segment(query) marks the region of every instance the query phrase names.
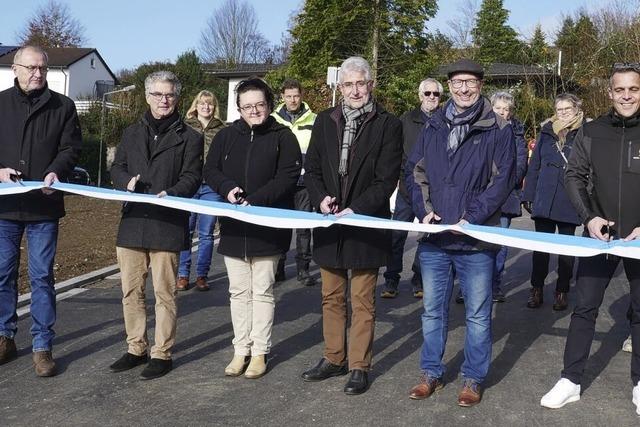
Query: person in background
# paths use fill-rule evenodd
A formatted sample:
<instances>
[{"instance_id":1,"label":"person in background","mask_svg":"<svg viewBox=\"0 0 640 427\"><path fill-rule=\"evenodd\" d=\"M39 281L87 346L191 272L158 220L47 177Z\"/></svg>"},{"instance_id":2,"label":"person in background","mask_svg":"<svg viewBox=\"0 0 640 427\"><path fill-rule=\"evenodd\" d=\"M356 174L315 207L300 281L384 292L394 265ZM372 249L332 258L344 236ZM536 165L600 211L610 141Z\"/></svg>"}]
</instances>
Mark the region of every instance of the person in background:
<instances>
[{"instance_id":1,"label":"person in background","mask_svg":"<svg viewBox=\"0 0 640 427\"><path fill-rule=\"evenodd\" d=\"M274 96L269 86L259 78L252 77L239 83L236 88L236 104L242 117L218 133L208 154L204 169L204 175L206 183L233 204L271 207L292 209L297 182L301 169L301 155L299 145L292 132L270 115L274 106ZM220 220L220 240L217 251L223 255L229 279L230 307L234 336L233 340L234 356L223 372L228 376L244 376L253 380L262 376L267 372L267 355L270 351L275 302L273 289L278 261L282 253L289 249L292 233L290 229L281 229L252 224L223 216Z\"/></svg>"},{"instance_id":2,"label":"person in background","mask_svg":"<svg viewBox=\"0 0 640 427\"><path fill-rule=\"evenodd\" d=\"M525 186L522 199L525 207L531 214L537 232L557 233L574 236L576 227L580 224L580 219L565 189L564 177L576 134L585 122L584 115L581 109L582 101L574 94L564 93L557 96L554 101L555 115L543 126L533 153L525 180ZM527 308L539 308L544 302L543 287L548 273L550 253L533 251L532 258L531 288ZM567 295L569 291L573 270L575 257L560 255L558 259L558 272L553 310L562 311L568 307Z\"/></svg>"},{"instance_id":3,"label":"person in background","mask_svg":"<svg viewBox=\"0 0 640 427\"><path fill-rule=\"evenodd\" d=\"M218 101L214 94L207 90L202 90L197 94L185 116L185 123L203 135L204 139L204 155L205 159L213 140L217 132L225 126L219 116L219 108ZM196 289L200 291L209 291L207 280L213 252L216 217L202 214L191 213L189 223L190 241L196 229L198 234L198 249L196 261ZM188 290L191 265L191 246L180 253L176 290L183 291ZM216 193L203 181L193 198L195 199L220 202L224 199Z\"/></svg>"},{"instance_id":4,"label":"person in background","mask_svg":"<svg viewBox=\"0 0 640 427\"><path fill-rule=\"evenodd\" d=\"M36 376L49 377L57 373L52 353L56 315L56 296L53 266L57 248L59 219L65 215L63 193L45 188L23 194L0 197L0 365L15 359L18 354L14 339L17 331L18 276L22 236L26 234L31 300L30 312L32 321L32 356ZM81 153L82 139L79 121L74 102L67 97L49 89L47 84L48 58L44 50L35 46L25 46L15 51L12 68L15 77L13 87L0 92L0 182L6 183L24 180L42 181L45 187L65 178L73 169Z\"/></svg>"},{"instance_id":5,"label":"person in background","mask_svg":"<svg viewBox=\"0 0 640 427\"><path fill-rule=\"evenodd\" d=\"M277 106L272 114L278 122L290 128L296 137L304 160L310 140L312 130L316 115L303 100L303 92L300 84L297 80L287 79L283 82L281 93L283 103ZM296 229L296 256L297 280L301 285L312 286L316 284L316 279L308 273L311 259L311 229ZM294 198L294 209L311 213L312 209L307 189L304 183L304 169L302 169ZM279 260L276 276L276 281L285 281L285 269L286 253L284 253Z\"/></svg>"},{"instance_id":6,"label":"person in background","mask_svg":"<svg viewBox=\"0 0 640 427\"><path fill-rule=\"evenodd\" d=\"M403 128L403 157L400 176L403 176L404 165L427 121L439 107L440 98L443 93L443 87L440 82L432 78L428 78L420 82L418 90L418 97L420 101L420 105L404 114L400 118ZM398 287L401 273L403 269L403 262L404 248L408 234L408 231L392 230L392 247L391 262L387 265L384 275L385 281L381 294L381 298L395 298L398 293ZM400 179L398 183L398 190L392 219L411 223L415 218L404 180ZM421 274L416 252L412 266L413 276L411 280L413 296L420 299L423 295Z\"/></svg>"}]
</instances>

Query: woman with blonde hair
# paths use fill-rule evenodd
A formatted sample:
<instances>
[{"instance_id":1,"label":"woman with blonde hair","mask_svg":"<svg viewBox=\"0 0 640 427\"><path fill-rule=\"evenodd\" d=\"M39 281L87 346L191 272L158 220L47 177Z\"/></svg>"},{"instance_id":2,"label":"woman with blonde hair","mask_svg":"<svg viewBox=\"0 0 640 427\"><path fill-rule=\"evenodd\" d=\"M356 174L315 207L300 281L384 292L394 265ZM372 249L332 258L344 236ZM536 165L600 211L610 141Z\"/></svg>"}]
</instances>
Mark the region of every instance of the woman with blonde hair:
<instances>
[{"instance_id":1,"label":"woman with blonde hair","mask_svg":"<svg viewBox=\"0 0 640 427\"><path fill-rule=\"evenodd\" d=\"M207 90L202 90L196 96L186 114L184 122L204 136L204 159L206 157L215 135L225 126L219 116L219 105L217 99L213 93ZM200 291L206 291L210 289L207 280L213 252L213 239L216 217L207 215L192 213L190 217L189 228L191 237L197 228L199 241L196 262L196 289ZM191 265L191 252L190 248L180 253L180 258L176 290L185 292L189 287L189 280ZM193 198L211 201L222 201L221 197L203 182Z\"/></svg>"}]
</instances>

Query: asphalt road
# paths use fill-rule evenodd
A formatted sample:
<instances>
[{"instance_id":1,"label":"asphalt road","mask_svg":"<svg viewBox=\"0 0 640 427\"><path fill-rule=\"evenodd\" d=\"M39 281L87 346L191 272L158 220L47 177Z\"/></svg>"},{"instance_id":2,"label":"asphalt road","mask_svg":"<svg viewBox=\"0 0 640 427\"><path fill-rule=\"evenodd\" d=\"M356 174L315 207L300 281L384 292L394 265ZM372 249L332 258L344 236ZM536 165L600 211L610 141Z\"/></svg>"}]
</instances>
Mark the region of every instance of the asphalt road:
<instances>
[{"instance_id":1,"label":"asphalt road","mask_svg":"<svg viewBox=\"0 0 640 427\"><path fill-rule=\"evenodd\" d=\"M631 426L640 423L631 400L630 355L619 350L629 331L625 316L628 303L628 285L620 271L608 290L598 319L596 335L586 373L582 400L558 410L540 408L539 398L555 384L559 376L570 311L556 312L551 310L555 273L548 278L543 307L536 310L526 309L531 252L511 249L505 277L506 303L494 305L493 361L482 403L474 408L459 408L455 401L461 383L460 370L465 329L463 307L452 302L450 332L445 358L448 370L444 389L425 401L411 401L407 394L418 378L418 360L421 343L421 302L411 296L408 267L401 283L401 294L394 300L378 299L372 388L362 396L348 396L341 392L347 377L334 378L320 383L305 383L299 378L302 372L317 362L322 352L320 287L300 287L295 280L295 263L290 252L287 267L289 280L276 286L277 306L268 374L259 380L225 377L222 371L232 356L232 332L228 302L228 284L220 257L215 255L209 281L213 290L203 293L193 290L179 294L179 320L173 372L154 381L139 381L140 367L124 373L112 374L107 367L125 352L120 286L117 278L106 279L59 303L54 354L61 372L54 378L36 378L31 365L29 317L20 320L17 341L20 358L0 367L0 426L27 425L75 426L92 425L173 425L331 426L412 425L553 426ZM416 241L410 237L404 264L409 267ZM517 219L513 226L529 228L529 219ZM149 310L149 325L153 326L153 311ZM150 285L147 298L153 299Z\"/></svg>"}]
</instances>

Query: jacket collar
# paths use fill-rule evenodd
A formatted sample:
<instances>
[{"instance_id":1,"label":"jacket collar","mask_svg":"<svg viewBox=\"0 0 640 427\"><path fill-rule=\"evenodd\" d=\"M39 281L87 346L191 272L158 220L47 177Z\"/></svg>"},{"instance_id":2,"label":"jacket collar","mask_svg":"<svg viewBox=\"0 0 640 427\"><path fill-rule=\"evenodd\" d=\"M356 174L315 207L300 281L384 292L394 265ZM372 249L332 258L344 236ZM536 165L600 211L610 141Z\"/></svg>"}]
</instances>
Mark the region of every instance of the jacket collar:
<instances>
[{"instance_id":1,"label":"jacket collar","mask_svg":"<svg viewBox=\"0 0 640 427\"><path fill-rule=\"evenodd\" d=\"M606 115L606 116L610 124L615 127L633 127L637 126L640 122L640 111L636 112L633 116L627 118L621 117L612 107Z\"/></svg>"},{"instance_id":2,"label":"jacket collar","mask_svg":"<svg viewBox=\"0 0 640 427\"><path fill-rule=\"evenodd\" d=\"M197 117L188 117L184 119L184 122L194 128L201 129L204 131L217 128L224 126L224 123L219 119L215 117L212 117L205 128L202 128L202 124Z\"/></svg>"},{"instance_id":3,"label":"jacket collar","mask_svg":"<svg viewBox=\"0 0 640 427\"><path fill-rule=\"evenodd\" d=\"M312 113L307 103L303 101L301 107L302 113L295 122L301 121L308 117ZM284 103L282 103L277 106L275 110L276 114L284 120L288 122L288 117L286 113L286 107Z\"/></svg>"},{"instance_id":4,"label":"jacket collar","mask_svg":"<svg viewBox=\"0 0 640 427\"><path fill-rule=\"evenodd\" d=\"M231 126L233 129L241 134L251 134L252 132L255 134L265 134L271 131L275 131L287 128L282 124L278 123L273 116L269 115L263 123L257 126L250 126L245 120L241 118L234 121Z\"/></svg>"},{"instance_id":5,"label":"jacket collar","mask_svg":"<svg viewBox=\"0 0 640 427\"><path fill-rule=\"evenodd\" d=\"M475 122L471 124L470 129L488 130L494 127L501 129L508 125L509 123L501 117L494 113L490 102L486 97L482 97L483 102L482 111L479 118ZM437 129L444 127L448 127L445 115L445 108L439 108L434 113L429 121L430 125Z\"/></svg>"},{"instance_id":6,"label":"jacket collar","mask_svg":"<svg viewBox=\"0 0 640 427\"><path fill-rule=\"evenodd\" d=\"M14 96L19 100L26 103L30 103L33 107L31 111L32 113L36 111L48 102L51 97L51 93L48 87L48 83L45 82L45 86L41 89L31 92L28 94L23 91L19 86L17 78L14 78Z\"/></svg>"}]
</instances>

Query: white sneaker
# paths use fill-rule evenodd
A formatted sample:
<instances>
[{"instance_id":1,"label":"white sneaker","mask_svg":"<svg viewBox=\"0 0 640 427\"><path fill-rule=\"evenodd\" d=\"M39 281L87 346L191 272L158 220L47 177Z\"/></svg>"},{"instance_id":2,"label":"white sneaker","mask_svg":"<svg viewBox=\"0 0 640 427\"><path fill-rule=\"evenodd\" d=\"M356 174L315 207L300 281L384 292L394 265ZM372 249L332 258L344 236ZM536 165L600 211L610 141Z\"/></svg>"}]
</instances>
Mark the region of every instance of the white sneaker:
<instances>
[{"instance_id":1,"label":"white sneaker","mask_svg":"<svg viewBox=\"0 0 640 427\"><path fill-rule=\"evenodd\" d=\"M540 402L541 406L548 408L555 409L561 408L568 403L579 401L580 397L581 386L572 382L565 378L561 378L549 392L543 396ZM638 397L640 398L640 393Z\"/></svg>"},{"instance_id":2,"label":"white sneaker","mask_svg":"<svg viewBox=\"0 0 640 427\"><path fill-rule=\"evenodd\" d=\"M622 351L625 352L631 353L632 351L632 339L630 334L629 336L624 342L622 347Z\"/></svg>"},{"instance_id":3,"label":"white sneaker","mask_svg":"<svg viewBox=\"0 0 640 427\"><path fill-rule=\"evenodd\" d=\"M640 415L640 380L637 385L633 388L632 397L632 401L633 403L636 407L636 411L637 415Z\"/></svg>"}]
</instances>

